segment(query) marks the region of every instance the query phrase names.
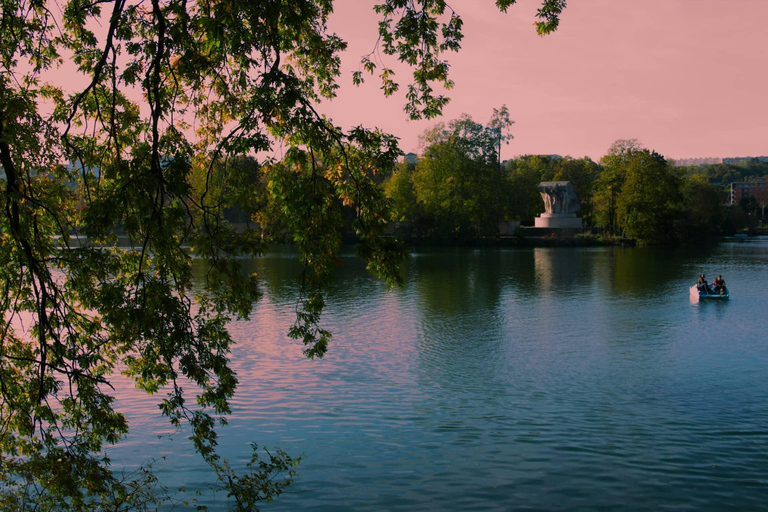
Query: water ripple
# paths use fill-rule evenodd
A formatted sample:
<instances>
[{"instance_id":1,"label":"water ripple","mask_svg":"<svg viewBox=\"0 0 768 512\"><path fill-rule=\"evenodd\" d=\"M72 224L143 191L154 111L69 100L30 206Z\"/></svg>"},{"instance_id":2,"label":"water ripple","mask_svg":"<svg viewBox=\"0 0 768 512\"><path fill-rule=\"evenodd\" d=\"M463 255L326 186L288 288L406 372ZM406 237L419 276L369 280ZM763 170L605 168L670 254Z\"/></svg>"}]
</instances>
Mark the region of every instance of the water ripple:
<instances>
[{"instance_id":1,"label":"water ripple","mask_svg":"<svg viewBox=\"0 0 768 512\"><path fill-rule=\"evenodd\" d=\"M329 354L312 362L302 356L302 346L284 336L294 310L282 283L290 266L281 258L254 263L270 285L249 322L235 325L233 332L239 343L232 354L241 387L233 402L234 415L220 437L222 452L237 461L245 460L249 441L303 455L298 481L265 511L409 511L413 510L512 511L680 511L765 510L768 452L768 360L761 324L743 319L762 318L763 291L768 287L768 243L756 248L727 245L708 255L617 249L561 250L448 250L419 253L409 264L407 287L387 293L384 284L362 277L360 268L346 261L329 296L325 325L335 333ZM114 453L131 465L150 455L166 455L174 461L163 474L172 481L206 488L206 470L179 436L157 419L156 406L126 387L118 398L127 408L135 431ZM688 280L702 272L724 274L734 294L729 304L689 304L687 293ZM227 501L220 497L204 498L211 510L222 510Z\"/></svg>"}]
</instances>

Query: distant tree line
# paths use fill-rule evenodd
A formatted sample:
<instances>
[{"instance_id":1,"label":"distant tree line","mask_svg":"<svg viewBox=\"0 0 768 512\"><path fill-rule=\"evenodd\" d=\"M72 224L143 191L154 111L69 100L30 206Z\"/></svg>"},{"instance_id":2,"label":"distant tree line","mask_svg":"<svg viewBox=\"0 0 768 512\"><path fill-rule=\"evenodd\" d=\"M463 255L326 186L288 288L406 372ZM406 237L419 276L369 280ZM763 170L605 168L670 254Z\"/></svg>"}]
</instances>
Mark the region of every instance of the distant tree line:
<instances>
[{"instance_id":1,"label":"distant tree line","mask_svg":"<svg viewBox=\"0 0 768 512\"><path fill-rule=\"evenodd\" d=\"M755 158L733 164L726 163L710 164L695 166L688 166L679 168L688 176L693 175L702 175L706 177L710 183L717 186L722 185L727 185L733 182L748 181L764 176L768 175L768 162Z\"/></svg>"},{"instance_id":2,"label":"distant tree line","mask_svg":"<svg viewBox=\"0 0 768 512\"><path fill-rule=\"evenodd\" d=\"M746 181L768 173L768 164L756 160L735 164L718 164L690 167L675 167L674 163L655 151L645 148L636 140L617 140L600 160L544 155L527 155L501 163L499 157L501 146L512 138L508 132L512 122L505 106L494 111L490 122L484 125L465 115L451 121L439 123L421 136L422 154L416 163L402 162L393 168L372 170L373 181L382 187L390 203L390 221L400 225L399 235L429 242L450 243L497 236L501 221L519 221L524 226L533 226L535 217L544 212L544 204L536 187L543 181L571 181L581 203L580 215L586 231L605 238L622 238L642 244L662 244L666 245L706 243L718 237L756 228L763 209L752 196L732 207L728 205L731 181ZM237 177L244 193L229 196L239 204L223 204L225 218L231 223L258 223L263 238L280 241L284 238L291 220L279 207L274 197L269 174L253 158L244 157L228 161L225 175ZM340 208L342 218L337 220L342 238L354 238L354 209ZM201 176L199 186L207 186L211 195L219 193L215 182Z\"/></svg>"},{"instance_id":3,"label":"distant tree line","mask_svg":"<svg viewBox=\"0 0 768 512\"><path fill-rule=\"evenodd\" d=\"M723 164L680 169L660 154L644 147L636 140L618 140L598 162L585 158L533 155L524 156L498 164L499 141L512 138L502 134L497 119L485 126L465 116L428 130L422 137L423 152L416 164L402 162L384 182L385 193L392 202L392 220L408 225L412 237L436 241L459 241L498 233L498 222L505 220L519 220L524 225L531 225L545 207L536 186L543 181L571 181L580 200L584 227L607 237L623 237L641 244L662 244L669 245L706 242L722 234L732 234L749 226L751 203L732 208L726 206L728 196L722 180L747 179L768 170L768 164L753 162L735 165Z\"/></svg>"},{"instance_id":4,"label":"distant tree line","mask_svg":"<svg viewBox=\"0 0 768 512\"><path fill-rule=\"evenodd\" d=\"M698 177L707 181L718 189L724 203L730 203L730 183L751 181L761 178L768 178L768 162L755 158L736 163L722 163L697 166L681 167L682 172L689 178ZM757 229L759 224L765 225L765 205L759 204L755 197L749 196L741 199L737 205L726 208L724 221L722 227L722 234L729 235L742 231L752 232Z\"/></svg>"}]
</instances>

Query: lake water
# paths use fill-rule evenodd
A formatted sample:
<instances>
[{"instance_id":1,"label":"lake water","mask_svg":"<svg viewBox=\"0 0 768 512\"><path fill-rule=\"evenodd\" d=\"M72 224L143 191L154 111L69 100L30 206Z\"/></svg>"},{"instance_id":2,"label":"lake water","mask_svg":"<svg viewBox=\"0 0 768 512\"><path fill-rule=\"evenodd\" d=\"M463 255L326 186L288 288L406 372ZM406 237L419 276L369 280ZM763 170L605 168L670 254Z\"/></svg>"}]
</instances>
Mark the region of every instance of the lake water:
<instances>
[{"instance_id":1,"label":"lake water","mask_svg":"<svg viewBox=\"0 0 768 512\"><path fill-rule=\"evenodd\" d=\"M295 483L264 511L681 511L768 510L768 351L767 342L768 238L728 241L705 253L647 248L418 249L407 266L407 286L393 291L367 276L357 260L347 257L328 296L325 324L335 334L327 357L313 361L303 358L300 344L286 338L297 290L294 278L300 269L289 254L274 254L249 264L262 275L264 298L255 307L251 321L232 325L238 344L231 358L241 381L230 425L220 430L221 452L235 462L249 456L249 442L303 456ZM127 409L133 432L110 454L131 466L151 457L167 456L157 466L166 484L204 490L199 499L213 510L227 509L225 493L210 493L211 475L181 434L176 434L158 414L156 402L124 386L119 389L120 404ZM710 279L722 273L732 293L729 301L692 303L687 290L702 271Z\"/></svg>"}]
</instances>

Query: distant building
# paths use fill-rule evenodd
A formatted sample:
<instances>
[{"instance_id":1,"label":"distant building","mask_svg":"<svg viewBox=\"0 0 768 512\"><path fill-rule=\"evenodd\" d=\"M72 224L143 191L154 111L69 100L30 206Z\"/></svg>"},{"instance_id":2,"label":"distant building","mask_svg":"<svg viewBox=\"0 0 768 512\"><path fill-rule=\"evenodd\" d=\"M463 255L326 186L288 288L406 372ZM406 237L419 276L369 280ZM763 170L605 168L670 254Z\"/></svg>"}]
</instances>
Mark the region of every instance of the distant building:
<instances>
[{"instance_id":1,"label":"distant building","mask_svg":"<svg viewBox=\"0 0 768 512\"><path fill-rule=\"evenodd\" d=\"M410 152L406 154L405 155L403 159L404 161L405 162L409 164L416 164L418 160L418 156L416 153Z\"/></svg>"},{"instance_id":2,"label":"distant building","mask_svg":"<svg viewBox=\"0 0 768 512\"><path fill-rule=\"evenodd\" d=\"M752 196L757 200L757 203L764 206L768 204L768 178L764 177L752 181L744 182L735 182L731 183L731 190L730 201L733 206L739 204L742 199Z\"/></svg>"}]
</instances>

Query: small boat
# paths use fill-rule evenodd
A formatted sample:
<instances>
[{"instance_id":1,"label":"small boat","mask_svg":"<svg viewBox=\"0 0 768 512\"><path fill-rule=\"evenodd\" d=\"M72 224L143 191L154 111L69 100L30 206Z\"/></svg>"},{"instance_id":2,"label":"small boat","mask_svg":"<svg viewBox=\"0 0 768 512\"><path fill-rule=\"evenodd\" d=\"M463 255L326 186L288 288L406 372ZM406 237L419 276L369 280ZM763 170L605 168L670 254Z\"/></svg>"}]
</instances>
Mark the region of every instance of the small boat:
<instances>
[{"instance_id":1,"label":"small boat","mask_svg":"<svg viewBox=\"0 0 768 512\"><path fill-rule=\"evenodd\" d=\"M717 292L713 291L709 293L699 290L695 284L690 289L691 296L696 297L700 299L708 299L723 300L729 298L729 291L726 286L721 292Z\"/></svg>"}]
</instances>

